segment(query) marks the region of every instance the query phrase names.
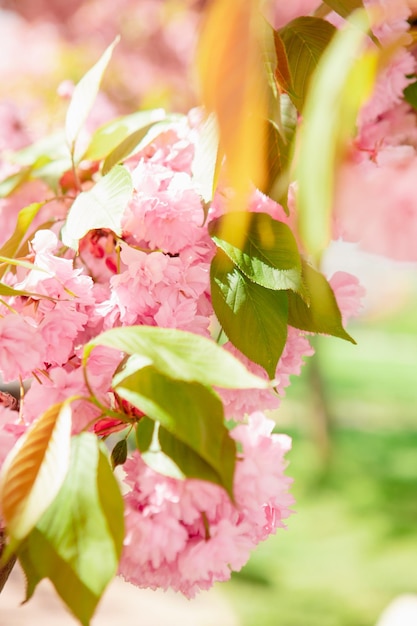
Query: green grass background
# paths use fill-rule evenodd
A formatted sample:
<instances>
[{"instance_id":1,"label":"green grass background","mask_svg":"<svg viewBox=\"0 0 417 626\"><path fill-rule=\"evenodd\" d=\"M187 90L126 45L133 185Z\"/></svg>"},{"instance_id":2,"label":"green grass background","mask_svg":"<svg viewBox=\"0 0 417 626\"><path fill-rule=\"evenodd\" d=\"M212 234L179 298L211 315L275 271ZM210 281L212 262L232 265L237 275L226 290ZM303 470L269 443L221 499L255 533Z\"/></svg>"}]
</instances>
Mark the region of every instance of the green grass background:
<instances>
[{"instance_id":1,"label":"green grass background","mask_svg":"<svg viewBox=\"0 0 417 626\"><path fill-rule=\"evenodd\" d=\"M242 626L375 626L381 612L395 597L404 593L417 593L417 315L416 301L395 317L371 323L364 322L348 328L358 342L357 347L333 338L318 338L316 358L320 368L327 407L332 426L330 456L325 460L316 439L315 417L309 371L312 361L305 367L301 377L295 378L280 409L276 413L277 431L289 433L293 438L288 474L294 477L295 514L288 520L288 530L281 530L258 548L245 568L233 577L226 590L240 618Z\"/></svg>"}]
</instances>

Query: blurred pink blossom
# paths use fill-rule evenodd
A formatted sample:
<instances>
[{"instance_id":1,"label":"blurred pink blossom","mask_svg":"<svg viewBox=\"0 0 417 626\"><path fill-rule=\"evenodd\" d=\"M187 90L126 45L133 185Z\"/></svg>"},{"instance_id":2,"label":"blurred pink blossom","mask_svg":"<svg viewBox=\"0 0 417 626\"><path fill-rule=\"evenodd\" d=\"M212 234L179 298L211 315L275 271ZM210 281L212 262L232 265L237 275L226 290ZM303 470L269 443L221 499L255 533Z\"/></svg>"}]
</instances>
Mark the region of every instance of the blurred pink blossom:
<instances>
[{"instance_id":1,"label":"blurred pink blossom","mask_svg":"<svg viewBox=\"0 0 417 626\"><path fill-rule=\"evenodd\" d=\"M389 257L399 261L417 261L417 203L415 191L415 184L417 169L417 157L398 160L394 158L380 165L370 161L359 165L347 162L339 171L335 202L336 233L345 240L358 242L364 250Z\"/></svg>"},{"instance_id":2,"label":"blurred pink blossom","mask_svg":"<svg viewBox=\"0 0 417 626\"><path fill-rule=\"evenodd\" d=\"M0 372L4 382L12 382L20 377L23 379L27 377L31 374L32 370L42 366L45 355L45 347L41 336L37 331L36 325L31 320L19 315L12 313L0 318Z\"/></svg>"},{"instance_id":3,"label":"blurred pink blossom","mask_svg":"<svg viewBox=\"0 0 417 626\"><path fill-rule=\"evenodd\" d=\"M26 427L19 418L18 412L0 405L0 469L7 455L19 438L25 431Z\"/></svg>"},{"instance_id":4,"label":"blurred pink blossom","mask_svg":"<svg viewBox=\"0 0 417 626\"><path fill-rule=\"evenodd\" d=\"M365 295L366 291L360 284L358 278L355 276L346 272L338 271L330 278L329 282L335 295L337 303L341 312L343 325L344 325L353 317L357 317L359 314L362 307L362 299Z\"/></svg>"}]
</instances>

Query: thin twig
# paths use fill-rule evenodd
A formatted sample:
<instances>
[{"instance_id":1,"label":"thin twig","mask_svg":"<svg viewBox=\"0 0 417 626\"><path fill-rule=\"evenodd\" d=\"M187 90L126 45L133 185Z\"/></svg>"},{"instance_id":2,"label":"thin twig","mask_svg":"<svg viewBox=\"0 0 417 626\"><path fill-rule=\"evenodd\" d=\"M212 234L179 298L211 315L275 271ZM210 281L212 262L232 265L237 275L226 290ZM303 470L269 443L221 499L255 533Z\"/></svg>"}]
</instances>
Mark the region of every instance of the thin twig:
<instances>
[{"instance_id":1,"label":"thin twig","mask_svg":"<svg viewBox=\"0 0 417 626\"><path fill-rule=\"evenodd\" d=\"M0 594L5 585L11 573L16 561L16 556L12 554L12 557L8 560L6 564L0 567ZM2 557L2 556L6 546L6 537L3 529L0 528L0 562Z\"/></svg>"}]
</instances>

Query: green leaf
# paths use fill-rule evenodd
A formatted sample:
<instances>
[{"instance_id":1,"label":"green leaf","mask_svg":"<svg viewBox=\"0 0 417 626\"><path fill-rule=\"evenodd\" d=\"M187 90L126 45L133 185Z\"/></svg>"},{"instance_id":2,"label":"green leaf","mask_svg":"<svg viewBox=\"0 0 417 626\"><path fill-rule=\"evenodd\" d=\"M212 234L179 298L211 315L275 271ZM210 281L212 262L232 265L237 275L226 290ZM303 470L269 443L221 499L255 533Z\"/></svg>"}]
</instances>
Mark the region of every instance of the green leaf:
<instances>
[{"instance_id":1,"label":"green leaf","mask_svg":"<svg viewBox=\"0 0 417 626\"><path fill-rule=\"evenodd\" d=\"M116 573L121 552L124 532L123 519L123 500L104 451L100 449L97 438L89 432L73 437L70 468L66 479L56 499L40 520L19 551L18 556L28 580L27 599L31 597L37 584L44 578L49 578L63 601L82 624L88 626L97 604L107 585Z\"/></svg>"},{"instance_id":2,"label":"green leaf","mask_svg":"<svg viewBox=\"0 0 417 626\"><path fill-rule=\"evenodd\" d=\"M150 418L158 422L175 438L189 448L211 468L213 480L224 487L230 495L232 494L235 453L235 445L224 425L223 407L220 399L214 391L198 383L174 380L162 374L151 365L137 371L116 384L115 389L119 395L141 410ZM188 460L190 471L198 472L199 465L192 467L192 454ZM165 445L175 447L171 439Z\"/></svg>"},{"instance_id":3,"label":"green leaf","mask_svg":"<svg viewBox=\"0 0 417 626\"><path fill-rule=\"evenodd\" d=\"M35 270L42 273L47 274L50 276L53 275L51 272L33 263L17 258L2 256L1 254L0 259L1 264L11 265L15 266L22 267L29 270Z\"/></svg>"},{"instance_id":4,"label":"green leaf","mask_svg":"<svg viewBox=\"0 0 417 626\"><path fill-rule=\"evenodd\" d=\"M139 420L136 426L136 430L135 434L136 438L136 445L138 449L141 453L145 453L150 447L153 439L153 435L155 426L155 421L145 416Z\"/></svg>"},{"instance_id":5,"label":"green leaf","mask_svg":"<svg viewBox=\"0 0 417 626\"><path fill-rule=\"evenodd\" d=\"M43 181L57 196L60 190L60 180L63 174L72 167L71 160L67 154L65 157L54 159L35 166L32 171L32 177Z\"/></svg>"},{"instance_id":6,"label":"green leaf","mask_svg":"<svg viewBox=\"0 0 417 626\"><path fill-rule=\"evenodd\" d=\"M47 161L56 160L66 157L68 157L68 148L65 143L65 135L62 130L51 135L47 136L24 148L16 152L14 152L11 158L13 162L23 166L32 166L37 163L39 164L46 159Z\"/></svg>"},{"instance_id":7,"label":"green leaf","mask_svg":"<svg viewBox=\"0 0 417 626\"><path fill-rule=\"evenodd\" d=\"M210 225L210 233L217 246L222 249L245 276L257 284L272 290L282 290L291 289L297 291L302 289L301 274L301 260L295 239L289 227L285 224L271 218L267 213L252 213L245 240L241 249L241 238L236 242L233 237L233 230L229 228L226 234L227 240L223 237L222 218L213 221ZM241 213L237 212L232 214L239 223L241 217Z\"/></svg>"},{"instance_id":8,"label":"green leaf","mask_svg":"<svg viewBox=\"0 0 417 626\"><path fill-rule=\"evenodd\" d=\"M124 464L127 458L127 443L126 439L123 439L116 443L116 444L113 448L111 454L111 461L113 470L116 466Z\"/></svg>"},{"instance_id":9,"label":"green leaf","mask_svg":"<svg viewBox=\"0 0 417 626\"><path fill-rule=\"evenodd\" d=\"M122 162L131 155L132 155L137 147L153 125L153 122L135 131L129 135L108 154L102 166L102 174L105 175L116 165Z\"/></svg>"},{"instance_id":10,"label":"green leaf","mask_svg":"<svg viewBox=\"0 0 417 626\"><path fill-rule=\"evenodd\" d=\"M285 210L288 193L288 188L291 178L290 169L292 165L296 131L298 126L298 112L287 94L281 94L280 99L280 123L279 127L274 119L267 120L267 177L265 182L265 186L261 189L264 193L282 205Z\"/></svg>"},{"instance_id":11,"label":"green leaf","mask_svg":"<svg viewBox=\"0 0 417 626\"><path fill-rule=\"evenodd\" d=\"M101 80L109 62L114 48L121 38L117 37L109 47L105 51L101 57L97 62L83 77L75 87L67 112L65 125L66 139L73 153L75 143L80 131L84 124L92 108L100 87Z\"/></svg>"},{"instance_id":12,"label":"green leaf","mask_svg":"<svg viewBox=\"0 0 417 626\"><path fill-rule=\"evenodd\" d=\"M151 110L139 111L129 115L121 117L106 123L95 131L83 158L95 161L103 159L108 155L131 134L137 131L166 118L165 110L160 108Z\"/></svg>"},{"instance_id":13,"label":"green leaf","mask_svg":"<svg viewBox=\"0 0 417 626\"><path fill-rule=\"evenodd\" d=\"M157 422L147 417L141 419L136 430L136 436L137 446L140 451L143 461L156 472L178 479L194 478L219 484L219 478L215 470L200 456L191 448L174 436ZM234 457L230 460L234 463Z\"/></svg>"},{"instance_id":14,"label":"green leaf","mask_svg":"<svg viewBox=\"0 0 417 626\"><path fill-rule=\"evenodd\" d=\"M27 181L30 177L31 171L31 167L25 167L16 173L11 175L4 179L0 183L0 197L4 198L8 196L14 192L20 185Z\"/></svg>"},{"instance_id":15,"label":"green leaf","mask_svg":"<svg viewBox=\"0 0 417 626\"><path fill-rule=\"evenodd\" d=\"M287 24L279 33L285 48L292 77L293 90L287 92L298 110L303 110L311 77L319 62L321 55L327 47L336 30L329 22L315 17L299 17Z\"/></svg>"},{"instance_id":16,"label":"green leaf","mask_svg":"<svg viewBox=\"0 0 417 626\"><path fill-rule=\"evenodd\" d=\"M142 139L137 145L131 155L139 153L143 149L148 146L158 137L163 133L170 130L173 124L182 120L184 116L179 114L170 114L166 115L164 119L151 125L149 129L145 135Z\"/></svg>"},{"instance_id":17,"label":"green leaf","mask_svg":"<svg viewBox=\"0 0 417 626\"><path fill-rule=\"evenodd\" d=\"M183 477L203 480L222 485L215 469L189 446L185 444L178 438L174 436L166 429L160 426L158 433L159 442L161 450L177 466ZM233 477L235 461L236 449L233 439L224 439L227 443L222 462L228 461L230 467L225 471ZM232 497L232 481L230 485L229 493Z\"/></svg>"},{"instance_id":18,"label":"green leaf","mask_svg":"<svg viewBox=\"0 0 417 626\"><path fill-rule=\"evenodd\" d=\"M324 4L331 8L330 9L334 11L344 18L348 17L351 13L357 9L363 9L365 8L362 0L324 0Z\"/></svg>"},{"instance_id":19,"label":"green leaf","mask_svg":"<svg viewBox=\"0 0 417 626\"><path fill-rule=\"evenodd\" d=\"M244 354L250 359L264 368L270 377L274 378L277 364L285 345L287 334L288 300L286 292L268 289L257 284L248 279L230 260L220 249L213 260L211 267L211 289L213 306L218 319L230 341Z\"/></svg>"},{"instance_id":20,"label":"green leaf","mask_svg":"<svg viewBox=\"0 0 417 626\"><path fill-rule=\"evenodd\" d=\"M29 228L40 209L45 203L33 203L20 210L17 216L15 229L12 235L0 249L0 257L14 257L18 255L18 252L27 237L27 233ZM7 270L7 265L3 268L0 267L0 277L2 277Z\"/></svg>"},{"instance_id":21,"label":"green leaf","mask_svg":"<svg viewBox=\"0 0 417 626\"><path fill-rule=\"evenodd\" d=\"M349 137L354 131L358 110L370 94L374 83L377 67L377 52L370 50L363 51L367 36L366 32L368 21L366 13L355 14L351 18L355 25L348 24L344 30L338 31L322 58L311 84L307 101L305 105L298 149L298 159L295 177L298 181L297 203L299 222L299 231L307 252L318 261L322 252L331 239L331 212L333 203L334 175L335 166L342 157L344 148Z\"/></svg>"},{"instance_id":22,"label":"green leaf","mask_svg":"<svg viewBox=\"0 0 417 626\"><path fill-rule=\"evenodd\" d=\"M277 55L275 37L275 32L270 24L265 19L262 38L262 54L265 77L268 95L268 114L265 116L271 118L278 128L281 133L281 125L280 92L278 88L277 76L276 74L278 62ZM285 57L286 59L286 54L284 49Z\"/></svg>"},{"instance_id":23,"label":"green leaf","mask_svg":"<svg viewBox=\"0 0 417 626\"><path fill-rule=\"evenodd\" d=\"M415 109L417 110L417 80L409 85L404 89L404 97L407 102Z\"/></svg>"},{"instance_id":24,"label":"green leaf","mask_svg":"<svg viewBox=\"0 0 417 626\"><path fill-rule=\"evenodd\" d=\"M344 330L342 323L342 317L334 294L329 283L323 275L315 270L309 265L305 263L303 267L303 277L309 296L309 305L297 294L288 291L289 307L288 324L299 329L315 333L320 333L335 336L346 340L352 343L356 343L352 337Z\"/></svg>"},{"instance_id":25,"label":"green leaf","mask_svg":"<svg viewBox=\"0 0 417 626\"><path fill-rule=\"evenodd\" d=\"M114 167L109 173L98 181L90 190L80 193L71 206L64 226L61 232L62 242L77 251L79 240L87 234L92 229L107 228L111 230L117 235L121 235L121 220L127 205L132 197L133 187L131 176L126 168L120 165Z\"/></svg>"},{"instance_id":26,"label":"green leaf","mask_svg":"<svg viewBox=\"0 0 417 626\"><path fill-rule=\"evenodd\" d=\"M197 191L205 202L211 202L217 182L219 171L218 153L219 147L219 134L217 122L214 114L210 114L207 118L201 128L195 146L195 152L192 167L192 173L193 181Z\"/></svg>"},{"instance_id":27,"label":"green leaf","mask_svg":"<svg viewBox=\"0 0 417 626\"><path fill-rule=\"evenodd\" d=\"M0 295L5 296L17 297L18 296L33 297L31 298L42 300L40 299L45 299L53 302L57 300L52 297L37 293L21 290L15 289L6 284L0 283ZM23 263L16 262L16 265L23 265Z\"/></svg>"},{"instance_id":28,"label":"green leaf","mask_svg":"<svg viewBox=\"0 0 417 626\"><path fill-rule=\"evenodd\" d=\"M103 345L117 349L131 355L139 355L141 368L151 363L160 373L177 380L192 382L198 382L204 385L231 388L265 388L269 386L268 382L254 375L246 369L240 361L209 339L195 334L175 329L145 326L132 326L128 327L110 329L92 340L85 346L83 361L85 365L89 355L94 346ZM135 364L135 368L122 370L116 375L115 380L120 381L125 375L129 375L140 367Z\"/></svg>"}]
</instances>

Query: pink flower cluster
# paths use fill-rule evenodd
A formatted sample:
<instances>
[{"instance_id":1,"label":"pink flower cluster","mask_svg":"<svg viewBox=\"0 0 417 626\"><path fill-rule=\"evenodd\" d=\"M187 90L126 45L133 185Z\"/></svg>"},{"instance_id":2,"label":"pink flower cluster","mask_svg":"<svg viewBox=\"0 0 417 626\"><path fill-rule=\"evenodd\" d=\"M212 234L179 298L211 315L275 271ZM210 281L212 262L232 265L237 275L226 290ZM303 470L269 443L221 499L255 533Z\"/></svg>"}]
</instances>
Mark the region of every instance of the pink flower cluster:
<instances>
[{"instance_id":1,"label":"pink flower cluster","mask_svg":"<svg viewBox=\"0 0 417 626\"><path fill-rule=\"evenodd\" d=\"M284 454L291 448L288 436L271 434L274 422L265 418L262 413L253 413L246 424L237 426L232 432L233 438L241 444L243 452L238 456L234 487L235 504L233 504L223 489L213 484L195 480L182 481L162 476L146 466L137 452L125 464L125 481L131 490L125 495L127 531L124 550L119 571L125 579L141 587L164 588L170 587L192 598L199 589L207 589L216 581L229 580L232 570L237 571L245 564L252 549L279 527L284 527L283 520L289 516L293 499L287 490L292 480L282 475L286 465Z\"/></svg>"},{"instance_id":2,"label":"pink flower cluster","mask_svg":"<svg viewBox=\"0 0 417 626\"><path fill-rule=\"evenodd\" d=\"M82 346L102 331L120 326L147 325L181 329L210 337L214 316L210 292L210 264L216 250L206 225L225 210L219 194L206 219L192 173L195 137L198 132L193 114L156 138L150 145L126 163L132 175L134 192L122 218L121 242L107 229L91 231L81 240L78 255L62 246L58 233L69 202L46 203L34 226L56 214L58 220L50 229L39 228L30 243L25 265L20 265L5 274L3 282L24 294L3 297L0 303L0 373L5 381L33 378L18 413L8 408L1 408L0 463L25 427L51 406L73 396L73 433L89 428L101 436L120 430L120 421L105 419L105 413L91 402L81 366ZM220 486L196 480L176 480L157 473L147 466L137 451L124 465L128 490L125 499L127 533L120 571L125 578L141 586L173 588L191 596L242 567L254 546L276 530L289 515L292 498L288 492L290 481L284 474L284 454L291 448L288 437L271 434L274 424L257 411L276 408L292 374L299 374L304 357L314 353L304 332L289 327L288 338L276 371L276 390L220 390L226 416L240 423L230 433L237 442L239 452L234 480L234 504ZM89 383L103 407L114 408L119 400L111 390L111 379L123 355L113 350L96 347L88 362ZM281 206L255 190L249 202L249 210L266 212L274 218L290 223ZM337 283L336 295L347 314L355 310L360 293L347 277ZM3 203L1 217L7 216L9 237L20 206L13 195ZM47 199L44 187L30 183L16 194L16 198L37 195L37 201ZM231 344L224 346L256 374L267 377L262 368L245 358Z\"/></svg>"},{"instance_id":3,"label":"pink flower cluster","mask_svg":"<svg viewBox=\"0 0 417 626\"><path fill-rule=\"evenodd\" d=\"M351 151L337 175L337 184L335 200L335 235L349 241L359 242L365 250L401 261L417 261L417 252L415 242L417 235L417 202L412 183L416 175L417 122L415 110L405 101L403 92L406 87L415 80L416 66L416 57L401 44L409 42L408 20L415 5L410 1L387 2L383 0L366 0L365 4L370 10L374 22L373 31L382 44L392 48L395 52L379 73L372 96L360 111L357 122L357 134Z\"/></svg>"}]
</instances>

